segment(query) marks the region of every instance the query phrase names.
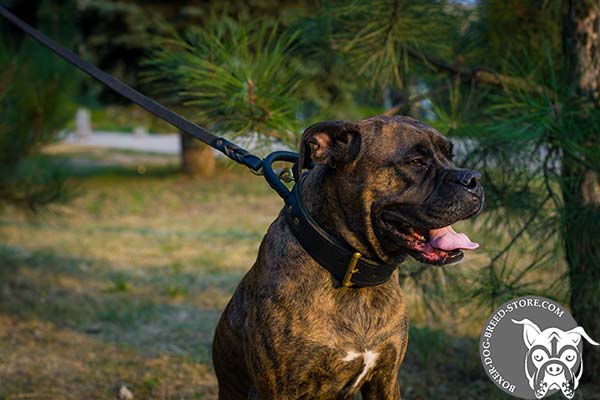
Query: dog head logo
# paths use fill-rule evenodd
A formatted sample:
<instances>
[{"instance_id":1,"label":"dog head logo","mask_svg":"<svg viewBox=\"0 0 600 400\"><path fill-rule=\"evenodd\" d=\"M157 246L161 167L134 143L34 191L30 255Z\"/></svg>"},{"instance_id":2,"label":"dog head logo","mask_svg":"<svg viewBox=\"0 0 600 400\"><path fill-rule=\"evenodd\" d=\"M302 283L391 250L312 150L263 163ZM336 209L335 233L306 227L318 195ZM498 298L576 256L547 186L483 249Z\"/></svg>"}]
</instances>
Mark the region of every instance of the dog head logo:
<instances>
[{"instance_id":1,"label":"dog head logo","mask_svg":"<svg viewBox=\"0 0 600 400\"><path fill-rule=\"evenodd\" d=\"M552 327L542 330L533 322L528 319L523 319L519 321L512 319L512 322L523 326L523 339L528 351L525 357L525 371L530 387L534 392L536 398L540 399L546 396L549 391L560 390L566 398L572 399L583 371L582 355L578 347L582 337L593 345L600 345L589 337L582 327L578 326L568 331Z\"/></svg>"}]
</instances>

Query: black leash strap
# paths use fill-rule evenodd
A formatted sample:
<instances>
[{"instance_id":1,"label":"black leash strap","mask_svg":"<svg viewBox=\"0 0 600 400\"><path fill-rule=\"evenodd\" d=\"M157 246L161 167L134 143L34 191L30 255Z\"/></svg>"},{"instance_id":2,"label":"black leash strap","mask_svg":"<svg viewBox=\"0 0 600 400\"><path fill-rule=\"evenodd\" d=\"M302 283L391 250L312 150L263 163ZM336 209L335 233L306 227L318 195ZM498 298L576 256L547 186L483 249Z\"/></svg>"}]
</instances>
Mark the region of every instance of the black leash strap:
<instances>
[{"instance_id":1,"label":"black leash strap","mask_svg":"<svg viewBox=\"0 0 600 400\"><path fill-rule=\"evenodd\" d=\"M223 153L231 159L248 167L255 172L260 172L262 168L262 159L250 153L246 150L223 138L218 136L199 126L128 86L110 75L84 60L29 25L11 13L5 8L0 5L0 14L31 37L73 65L111 88L115 91L163 120Z\"/></svg>"}]
</instances>

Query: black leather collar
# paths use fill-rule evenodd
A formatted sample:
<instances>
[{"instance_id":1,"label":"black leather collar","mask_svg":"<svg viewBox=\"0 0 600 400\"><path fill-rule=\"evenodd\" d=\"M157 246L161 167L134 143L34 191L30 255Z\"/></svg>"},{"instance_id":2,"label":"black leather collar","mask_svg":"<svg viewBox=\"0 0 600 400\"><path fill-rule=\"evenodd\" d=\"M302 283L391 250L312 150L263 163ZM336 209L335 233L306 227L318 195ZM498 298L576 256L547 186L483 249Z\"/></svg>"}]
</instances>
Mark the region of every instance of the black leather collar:
<instances>
[{"instance_id":1,"label":"black leather collar","mask_svg":"<svg viewBox=\"0 0 600 400\"><path fill-rule=\"evenodd\" d=\"M303 202L301 190L303 178L297 181L291 193L286 199L286 208L285 212L290 228L306 252L322 266L326 269L345 287L362 287L379 285L388 281L398 265L383 264L365 257L361 254L330 235L322 229L310 215Z\"/></svg>"}]
</instances>

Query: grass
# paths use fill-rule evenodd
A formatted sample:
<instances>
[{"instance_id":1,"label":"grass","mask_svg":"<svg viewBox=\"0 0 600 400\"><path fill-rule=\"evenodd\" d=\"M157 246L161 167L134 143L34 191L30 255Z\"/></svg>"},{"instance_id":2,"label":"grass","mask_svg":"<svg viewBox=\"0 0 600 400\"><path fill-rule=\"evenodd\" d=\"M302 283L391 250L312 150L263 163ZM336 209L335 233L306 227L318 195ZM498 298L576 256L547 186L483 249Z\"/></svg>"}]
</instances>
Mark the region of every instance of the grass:
<instances>
[{"instance_id":1,"label":"grass","mask_svg":"<svg viewBox=\"0 0 600 400\"><path fill-rule=\"evenodd\" d=\"M50 156L71 166L78 197L67 205L56 205L35 217L7 207L0 212L0 399L111 399L122 385L126 385L137 399L216 399L216 381L211 367L210 348L215 325L237 284L254 261L263 234L283 204L261 179L238 169L220 168L218 176L195 181L176 174L176 159L141 154L95 151L64 147L52 149ZM481 315L468 329L456 321L469 310L453 310L457 314L434 320L425 312L420 294L409 285L406 290L411 319L410 346L401 374L403 399L443 399L507 398L486 378L478 358L477 335L485 316ZM145 174L139 174L139 165L147 166ZM470 260L483 263L485 255Z\"/></svg>"}]
</instances>

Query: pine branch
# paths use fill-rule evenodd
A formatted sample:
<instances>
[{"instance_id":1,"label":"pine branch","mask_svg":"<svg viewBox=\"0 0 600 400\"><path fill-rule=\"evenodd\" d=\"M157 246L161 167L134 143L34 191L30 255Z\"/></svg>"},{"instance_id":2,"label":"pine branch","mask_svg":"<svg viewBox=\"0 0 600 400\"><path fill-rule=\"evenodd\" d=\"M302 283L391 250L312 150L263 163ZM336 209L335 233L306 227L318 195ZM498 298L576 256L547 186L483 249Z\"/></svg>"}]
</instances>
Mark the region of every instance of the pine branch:
<instances>
[{"instance_id":1,"label":"pine branch","mask_svg":"<svg viewBox=\"0 0 600 400\"><path fill-rule=\"evenodd\" d=\"M414 104L420 103L422 101L428 99L437 94L447 89L446 87L440 86L440 87L430 90L427 93L419 95L413 97L409 97L397 103L388 109L383 112L382 115L389 116L393 116L397 114L404 108L408 106L409 107Z\"/></svg>"},{"instance_id":2,"label":"pine branch","mask_svg":"<svg viewBox=\"0 0 600 400\"><path fill-rule=\"evenodd\" d=\"M539 213L542 209L546 202L551 199L551 195L547 193L547 196L543 199L530 217L525 223L519 231L514 235L506 246L497 254L493 257L489 265L491 269L497 261L509 250L527 230L537 217Z\"/></svg>"},{"instance_id":3,"label":"pine branch","mask_svg":"<svg viewBox=\"0 0 600 400\"><path fill-rule=\"evenodd\" d=\"M543 94L547 94L554 98L554 92L550 89L541 85L531 83L529 80L523 78L510 76L498 73L487 68L479 67L472 68L454 63L450 63L414 49L406 48L407 54L424 62L431 67L441 72L445 72L455 76L459 76L465 82L473 81L484 84L501 87L505 89L516 89Z\"/></svg>"}]
</instances>

